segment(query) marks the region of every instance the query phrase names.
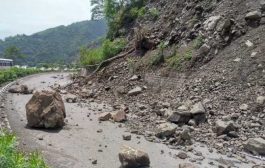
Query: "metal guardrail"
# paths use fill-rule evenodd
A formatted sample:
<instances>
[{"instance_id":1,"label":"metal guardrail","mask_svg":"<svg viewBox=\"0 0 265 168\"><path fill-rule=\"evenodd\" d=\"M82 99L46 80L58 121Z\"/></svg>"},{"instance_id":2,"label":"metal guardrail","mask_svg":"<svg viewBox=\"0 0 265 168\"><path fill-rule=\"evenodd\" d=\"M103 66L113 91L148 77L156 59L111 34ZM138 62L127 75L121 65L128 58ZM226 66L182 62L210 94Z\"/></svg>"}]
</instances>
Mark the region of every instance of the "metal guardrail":
<instances>
[{"instance_id":1,"label":"metal guardrail","mask_svg":"<svg viewBox=\"0 0 265 168\"><path fill-rule=\"evenodd\" d=\"M8 120L7 115L5 112L4 115L3 124L4 125L0 124L0 130L5 129L9 130L7 131L12 131ZM9 83L8 84L1 88L0 89L0 99L2 99L4 94L10 86L11 86L18 81L14 81Z\"/></svg>"}]
</instances>

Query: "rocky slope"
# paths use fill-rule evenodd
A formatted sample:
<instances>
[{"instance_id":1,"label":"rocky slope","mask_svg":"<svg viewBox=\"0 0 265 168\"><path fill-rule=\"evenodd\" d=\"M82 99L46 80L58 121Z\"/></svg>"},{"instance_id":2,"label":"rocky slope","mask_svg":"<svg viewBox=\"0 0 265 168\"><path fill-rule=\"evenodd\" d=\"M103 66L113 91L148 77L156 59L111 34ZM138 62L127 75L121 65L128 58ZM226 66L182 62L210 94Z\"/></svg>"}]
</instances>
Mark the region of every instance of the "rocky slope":
<instances>
[{"instance_id":1,"label":"rocky slope","mask_svg":"<svg viewBox=\"0 0 265 168\"><path fill-rule=\"evenodd\" d=\"M265 42L265 1L237 0L233 1L225 0L199 0L195 1L179 0L162 0L160 1L151 1L147 4L147 8L156 8L160 13L156 20L146 18L135 21L135 28L145 30L144 36L153 46L147 49L144 56L138 56L137 52L115 61L103 69L95 76L75 78L73 84L68 87L69 91L78 95L83 99L88 99L92 101L103 101L113 105L114 110L122 106L128 107L128 118L127 125L133 133L145 135L148 140L167 144L173 148L183 147L188 152L190 143L201 142L207 145L209 150L216 149L222 154L238 158L243 162L248 162L245 156L259 157L264 160L260 155L264 155L265 145L265 92L264 88ZM154 47L163 42L166 47L162 50L165 61L155 66L149 64L161 49ZM176 55L184 55L191 50L189 59L173 62L174 66L170 66ZM136 37L132 28L127 38L132 40ZM193 46L199 42L201 43L198 48ZM135 47L132 42L128 47Z\"/></svg>"}]
</instances>

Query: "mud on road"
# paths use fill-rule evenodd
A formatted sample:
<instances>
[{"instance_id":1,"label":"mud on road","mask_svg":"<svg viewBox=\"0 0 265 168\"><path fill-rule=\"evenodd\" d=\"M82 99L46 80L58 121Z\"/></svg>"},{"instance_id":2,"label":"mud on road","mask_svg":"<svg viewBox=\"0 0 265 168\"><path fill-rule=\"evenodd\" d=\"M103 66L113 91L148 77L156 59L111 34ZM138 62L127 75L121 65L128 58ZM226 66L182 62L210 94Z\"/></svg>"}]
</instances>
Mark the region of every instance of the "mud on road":
<instances>
[{"instance_id":1,"label":"mud on road","mask_svg":"<svg viewBox=\"0 0 265 168\"><path fill-rule=\"evenodd\" d=\"M178 167L179 163L194 162L200 167L217 167L220 165L232 165L232 167L252 167L252 162L244 163L234 158L230 158L216 153L215 151L211 153L203 144L195 144L191 146L192 149L202 153L202 156L195 156L193 152L187 152L188 159L182 160L176 156L182 150L182 146L177 149L171 149L167 146L162 144L154 143L145 140L143 136L133 135L131 141L124 141L122 137L125 134L130 134L125 124L106 122L98 122L98 115L103 112L109 112L113 110L111 106L100 102L65 103L67 117L66 118L66 126L60 130L40 130L27 128L26 112L25 107L32 95L8 94L7 92L4 97L4 108L0 111L7 113L8 119L12 130L18 135L20 142L20 147L27 151L37 150L42 152L46 161L51 167L58 168L88 168L92 167L99 168L116 168L120 167L120 163L118 159L118 155L120 148L124 145L128 145L143 150L149 154L152 168L164 168L162 167L173 168ZM49 90L51 85L65 85L70 82L69 74L65 73L54 73L52 74L42 74L24 78L20 83L28 86L29 88L37 90ZM97 159L97 165L91 163ZM260 160L251 160L257 163ZM64 99L66 95L62 95Z\"/></svg>"}]
</instances>

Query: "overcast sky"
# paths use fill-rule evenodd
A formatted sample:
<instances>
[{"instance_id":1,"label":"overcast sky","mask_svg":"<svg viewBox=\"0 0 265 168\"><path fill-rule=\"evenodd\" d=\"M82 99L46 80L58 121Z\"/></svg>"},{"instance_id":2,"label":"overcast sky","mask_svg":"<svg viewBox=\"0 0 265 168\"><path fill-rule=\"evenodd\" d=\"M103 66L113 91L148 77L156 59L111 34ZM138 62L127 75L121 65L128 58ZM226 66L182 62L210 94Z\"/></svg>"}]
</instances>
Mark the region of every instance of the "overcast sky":
<instances>
[{"instance_id":1,"label":"overcast sky","mask_svg":"<svg viewBox=\"0 0 265 168\"><path fill-rule=\"evenodd\" d=\"M68 25L74 22L86 20L90 19L90 0L0 0L0 39L18 34L25 34L29 35L36 32L61 25Z\"/></svg>"}]
</instances>

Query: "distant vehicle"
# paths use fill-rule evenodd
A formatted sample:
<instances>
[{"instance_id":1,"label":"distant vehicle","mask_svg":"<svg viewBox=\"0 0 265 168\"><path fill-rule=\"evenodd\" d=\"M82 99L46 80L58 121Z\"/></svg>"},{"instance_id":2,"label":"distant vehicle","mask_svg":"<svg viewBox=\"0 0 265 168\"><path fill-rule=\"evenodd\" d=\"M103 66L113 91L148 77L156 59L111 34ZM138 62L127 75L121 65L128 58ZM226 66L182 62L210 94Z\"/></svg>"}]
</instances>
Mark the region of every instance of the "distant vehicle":
<instances>
[{"instance_id":1,"label":"distant vehicle","mask_svg":"<svg viewBox=\"0 0 265 168\"><path fill-rule=\"evenodd\" d=\"M0 69L5 69L9 68L13 66L13 60L11 59L6 59L0 58Z\"/></svg>"}]
</instances>

